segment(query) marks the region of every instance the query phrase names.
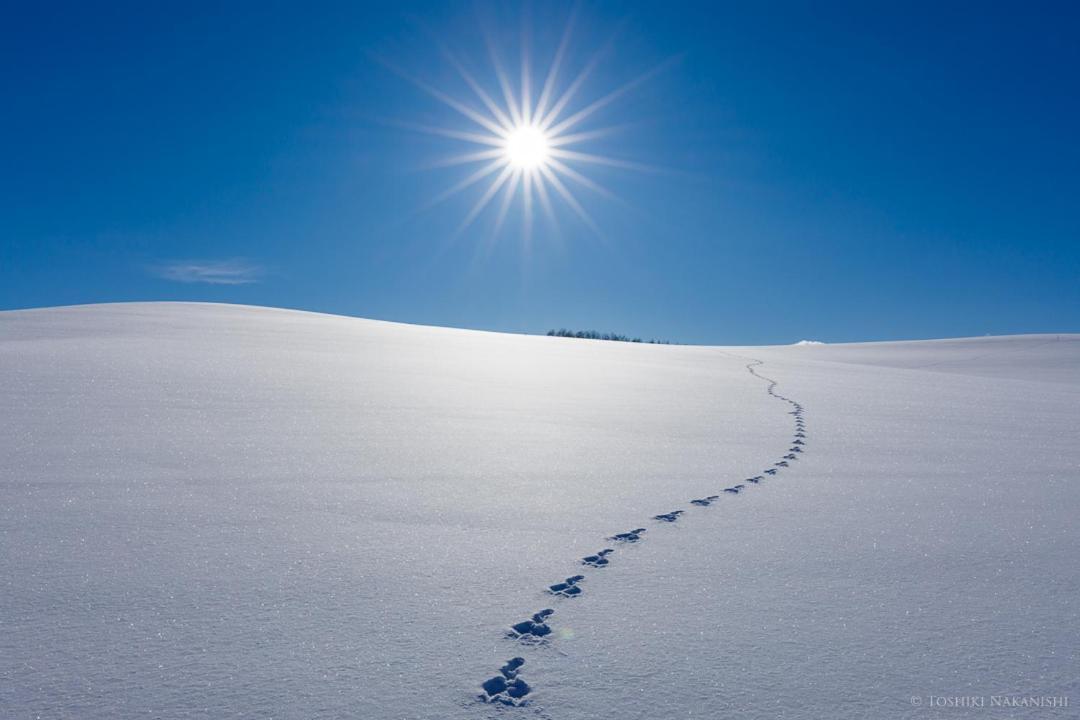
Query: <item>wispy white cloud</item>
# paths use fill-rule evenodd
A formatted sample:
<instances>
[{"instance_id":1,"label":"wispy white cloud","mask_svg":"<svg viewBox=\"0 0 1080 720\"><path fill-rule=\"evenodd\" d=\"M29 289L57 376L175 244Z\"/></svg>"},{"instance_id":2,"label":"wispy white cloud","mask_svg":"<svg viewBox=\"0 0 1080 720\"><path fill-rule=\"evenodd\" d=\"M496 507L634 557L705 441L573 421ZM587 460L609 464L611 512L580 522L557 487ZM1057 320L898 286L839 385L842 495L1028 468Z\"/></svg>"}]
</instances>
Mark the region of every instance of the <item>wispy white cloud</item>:
<instances>
[{"instance_id":1,"label":"wispy white cloud","mask_svg":"<svg viewBox=\"0 0 1080 720\"><path fill-rule=\"evenodd\" d=\"M149 267L151 273L159 277L177 282L225 285L238 285L255 283L264 275L264 268L240 258L223 260L173 260Z\"/></svg>"}]
</instances>

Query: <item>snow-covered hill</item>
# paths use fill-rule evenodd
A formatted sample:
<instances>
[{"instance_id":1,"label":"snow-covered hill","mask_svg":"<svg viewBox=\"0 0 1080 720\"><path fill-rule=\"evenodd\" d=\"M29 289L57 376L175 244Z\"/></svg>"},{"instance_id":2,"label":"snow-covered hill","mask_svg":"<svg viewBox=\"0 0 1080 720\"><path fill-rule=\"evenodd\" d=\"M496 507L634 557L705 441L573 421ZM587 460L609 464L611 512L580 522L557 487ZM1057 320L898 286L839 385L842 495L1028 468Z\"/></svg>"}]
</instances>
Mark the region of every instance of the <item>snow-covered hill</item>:
<instances>
[{"instance_id":1,"label":"snow-covered hill","mask_svg":"<svg viewBox=\"0 0 1080 720\"><path fill-rule=\"evenodd\" d=\"M657 346L450 330L262 308L192 304L127 304L0 312L0 717L98 718L610 718L1068 717L1080 700L1080 527L1080 335L1025 336L922 342L744 348ZM936 697L1004 695L1071 696L1070 709L927 708ZM481 683L496 677L490 699L523 706L479 702ZM606 539L642 527L637 543ZM591 567L580 559L613 549Z\"/></svg>"}]
</instances>

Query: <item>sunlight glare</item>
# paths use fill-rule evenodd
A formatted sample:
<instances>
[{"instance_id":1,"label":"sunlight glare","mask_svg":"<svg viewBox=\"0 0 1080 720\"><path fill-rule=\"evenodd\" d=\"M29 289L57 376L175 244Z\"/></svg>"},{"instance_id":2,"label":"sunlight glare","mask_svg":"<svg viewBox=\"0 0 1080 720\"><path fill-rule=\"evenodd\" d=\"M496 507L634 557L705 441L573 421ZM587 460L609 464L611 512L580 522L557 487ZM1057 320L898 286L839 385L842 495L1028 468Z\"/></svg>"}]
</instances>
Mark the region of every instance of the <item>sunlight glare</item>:
<instances>
[{"instance_id":1,"label":"sunlight glare","mask_svg":"<svg viewBox=\"0 0 1080 720\"><path fill-rule=\"evenodd\" d=\"M577 128L670 64L670 59L597 99L582 98L580 109L572 104L606 51L607 45L597 50L572 79L561 77L577 11L572 10L541 86L534 85L529 52L530 43L527 28L522 28L520 85L515 87L502 63L491 36L484 33L496 86L501 92L501 98L489 91L453 53L443 47L442 54L472 92L480 107L395 68L391 69L475 125L465 128L412 125L413 129L470 143L475 149L441 159L431 167L453 167L484 163L427 203L428 208L476 186L477 197L453 236L460 235L489 208L495 208L492 237L497 237L516 201L520 203L524 244L530 243L535 206L540 208L556 232L558 224L552 200L558 198L598 237L604 236L576 195L581 189L616 202L620 198L574 166L598 165L623 170L649 170L653 168L576 148L616 132L620 126Z\"/></svg>"},{"instance_id":2,"label":"sunlight glare","mask_svg":"<svg viewBox=\"0 0 1080 720\"><path fill-rule=\"evenodd\" d=\"M549 140L543 131L535 126L520 126L513 131L506 140L505 151L507 160L515 167L525 170L535 169L546 162L549 156Z\"/></svg>"}]
</instances>

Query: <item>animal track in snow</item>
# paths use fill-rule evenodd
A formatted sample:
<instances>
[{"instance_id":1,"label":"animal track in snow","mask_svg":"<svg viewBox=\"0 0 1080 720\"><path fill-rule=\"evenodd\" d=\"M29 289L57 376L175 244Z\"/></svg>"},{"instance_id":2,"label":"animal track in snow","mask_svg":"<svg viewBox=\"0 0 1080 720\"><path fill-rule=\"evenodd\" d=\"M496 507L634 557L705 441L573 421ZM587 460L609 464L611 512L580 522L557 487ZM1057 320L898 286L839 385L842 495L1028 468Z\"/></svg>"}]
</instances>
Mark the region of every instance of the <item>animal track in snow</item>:
<instances>
[{"instance_id":1,"label":"animal track in snow","mask_svg":"<svg viewBox=\"0 0 1080 720\"><path fill-rule=\"evenodd\" d=\"M509 635L514 638L534 642L543 638L552 632L550 626L546 623L547 618L554 614L554 609L544 609L534 614L531 619L517 623L510 628Z\"/></svg>"},{"instance_id":2,"label":"animal track in snow","mask_svg":"<svg viewBox=\"0 0 1080 720\"><path fill-rule=\"evenodd\" d=\"M792 408L788 414L794 417L795 430L793 443L781 460L774 463L772 467L764 471L766 474L775 476L781 469L791 467L791 462L799 459L799 454L804 453L805 440L806 434L805 430L804 407L799 403L776 392L777 382L757 372L756 368L762 365L762 361L755 361L746 366L748 371L755 376L767 382L767 394L789 404Z\"/></svg>"},{"instance_id":3,"label":"animal track in snow","mask_svg":"<svg viewBox=\"0 0 1080 720\"><path fill-rule=\"evenodd\" d=\"M519 706L525 704L525 697L531 692L531 688L519 675L520 669L525 663L524 658L516 657L506 662L500 669L499 674L482 683L483 693L480 698L486 702L512 706Z\"/></svg>"},{"instance_id":4,"label":"animal track in snow","mask_svg":"<svg viewBox=\"0 0 1080 720\"><path fill-rule=\"evenodd\" d=\"M606 539L618 542L634 543L641 539L640 535L647 531L645 528L638 528L631 531L617 534Z\"/></svg>"},{"instance_id":5,"label":"animal track in snow","mask_svg":"<svg viewBox=\"0 0 1080 720\"><path fill-rule=\"evenodd\" d=\"M605 557L615 551L609 548L600 551L594 555L584 557L581 562L585 565L596 568L601 568L609 564L609 560Z\"/></svg>"},{"instance_id":6,"label":"animal track in snow","mask_svg":"<svg viewBox=\"0 0 1080 720\"><path fill-rule=\"evenodd\" d=\"M513 706L525 705L532 689L520 676L520 669L525 662L524 658L514 657L500 669L499 674L482 683L483 692L479 697L485 702ZM788 414L794 417L794 440L786 455L763 473L746 479L744 483L759 485L764 479L764 475L775 476L781 468L789 468L790 462L798 459L797 453L803 453L807 437L803 406L776 392L777 382L760 374L755 369L764 363L755 360L746 366L747 370L756 377L767 382L767 394L792 406ZM547 642L546 638L553 633L548 621L555 611L551 609L544 609L532 615L530 619L513 624L506 635L528 644L539 644ZM585 579L583 575L575 575L548 587L547 593L569 598L583 594L578 584ZM580 563L591 568L602 568L611 563L606 557L614 552L614 548L606 548L594 554L581 558ZM609 541L629 544L641 541L646 528L637 528L608 537ZM674 510L653 516L653 520L669 523L676 522L685 510ZM690 504L706 508L721 499L719 494L689 500ZM724 489L723 493L737 495L748 487L741 483Z\"/></svg>"},{"instance_id":7,"label":"animal track in snow","mask_svg":"<svg viewBox=\"0 0 1080 720\"><path fill-rule=\"evenodd\" d=\"M566 578L563 582L552 585L548 589L550 593L565 597L573 597L582 593L581 588L577 587L577 583L584 579L584 575L576 575Z\"/></svg>"}]
</instances>

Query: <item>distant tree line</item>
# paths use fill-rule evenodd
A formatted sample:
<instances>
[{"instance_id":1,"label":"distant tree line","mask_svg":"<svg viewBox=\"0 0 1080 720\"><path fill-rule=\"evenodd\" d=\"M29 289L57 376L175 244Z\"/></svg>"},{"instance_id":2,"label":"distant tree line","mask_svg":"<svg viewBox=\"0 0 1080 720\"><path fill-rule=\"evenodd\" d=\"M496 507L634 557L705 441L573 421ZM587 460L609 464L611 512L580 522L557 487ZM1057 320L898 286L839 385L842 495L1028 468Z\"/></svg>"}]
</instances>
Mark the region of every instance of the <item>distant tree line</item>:
<instances>
[{"instance_id":1,"label":"distant tree line","mask_svg":"<svg viewBox=\"0 0 1080 720\"><path fill-rule=\"evenodd\" d=\"M580 330L576 331L563 328L557 330L552 329L547 332L547 336L563 337L611 341L658 344L671 344L670 341L650 339L646 341L639 337L635 338L615 333L601 333L594 330Z\"/></svg>"}]
</instances>

